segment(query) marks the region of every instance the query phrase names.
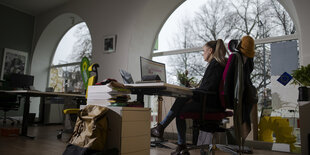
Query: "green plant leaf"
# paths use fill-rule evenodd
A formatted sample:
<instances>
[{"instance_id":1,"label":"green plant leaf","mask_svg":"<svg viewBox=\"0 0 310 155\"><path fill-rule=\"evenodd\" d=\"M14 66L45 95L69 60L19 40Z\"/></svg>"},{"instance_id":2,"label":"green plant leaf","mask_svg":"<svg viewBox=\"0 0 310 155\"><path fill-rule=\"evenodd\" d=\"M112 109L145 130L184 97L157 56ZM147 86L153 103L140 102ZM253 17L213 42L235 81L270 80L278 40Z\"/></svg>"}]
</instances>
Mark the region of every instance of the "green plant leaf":
<instances>
[{"instance_id":1,"label":"green plant leaf","mask_svg":"<svg viewBox=\"0 0 310 155\"><path fill-rule=\"evenodd\" d=\"M294 78L292 83L297 85L301 85L300 84L304 86L310 86L310 64L306 65L308 66L302 66L296 70L293 70L292 77L293 75L293 79Z\"/></svg>"}]
</instances>

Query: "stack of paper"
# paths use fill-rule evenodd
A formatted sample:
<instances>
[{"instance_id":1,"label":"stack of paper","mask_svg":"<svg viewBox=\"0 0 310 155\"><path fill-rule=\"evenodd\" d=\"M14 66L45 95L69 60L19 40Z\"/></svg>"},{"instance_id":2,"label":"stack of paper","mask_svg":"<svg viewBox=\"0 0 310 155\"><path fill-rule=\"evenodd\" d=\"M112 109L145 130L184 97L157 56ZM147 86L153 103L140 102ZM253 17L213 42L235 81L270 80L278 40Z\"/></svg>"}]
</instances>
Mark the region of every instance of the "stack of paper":
<instances>
[{"instance_id":1,"label":"stack of paper","mask_svg":"<svg viewBox=\"0 0 310 155\"><path fill-rule=\"evenodd\" d=\"M127 88L126 90L123 85L119 83L115 82L111 82L105 85L98 85L90 86L88 87L88 91L87 104L90 105L95 105L108 106L112 105L119 106L126 106L129 99L129 96L130 92Z\"/></svg>"}]
</instances>

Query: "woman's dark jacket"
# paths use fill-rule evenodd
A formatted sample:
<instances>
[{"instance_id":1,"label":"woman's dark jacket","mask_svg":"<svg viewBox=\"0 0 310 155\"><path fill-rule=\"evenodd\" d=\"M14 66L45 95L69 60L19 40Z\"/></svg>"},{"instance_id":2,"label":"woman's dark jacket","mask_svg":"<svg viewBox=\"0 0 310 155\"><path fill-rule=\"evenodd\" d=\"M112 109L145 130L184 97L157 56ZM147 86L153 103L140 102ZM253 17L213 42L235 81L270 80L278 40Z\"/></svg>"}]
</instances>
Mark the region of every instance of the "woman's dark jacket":
<instances>
[{"instance_id":1,"label":"woman's dark jacket","mask_svg":"<svg viewBox=\"0 0 310 155\"><path fill-rule=\"evenodd\" d=\"M215 95L208 95L207 98L207 103L206 103L208 108L221 108L221 104L219 98L219 87L222 77L225 66L223 66L213 58L209 63L209 64L205 72L200 85L196 90L193 91L194 93L193 99L196 101L201 102L199 98L200 98L201 93L197 93L197 89L199 91L199 90L210 91L215 93Z\"/></svg>"}]
</instances>

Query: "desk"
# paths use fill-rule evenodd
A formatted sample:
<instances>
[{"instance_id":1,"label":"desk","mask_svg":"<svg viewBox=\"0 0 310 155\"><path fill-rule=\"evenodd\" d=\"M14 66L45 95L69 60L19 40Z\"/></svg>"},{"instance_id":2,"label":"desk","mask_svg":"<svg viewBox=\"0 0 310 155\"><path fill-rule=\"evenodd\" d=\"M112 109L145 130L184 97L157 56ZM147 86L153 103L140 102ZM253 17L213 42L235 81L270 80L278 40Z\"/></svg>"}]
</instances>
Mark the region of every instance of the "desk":
<instances>
[{"instance_id":1,"label":"desk","mask_svg":"<svg viewBox=\"0 0 310 155\"><path fill-rule=\"evenodd\" d=\"M137 96L137 101L142 104L143 108L144 106L144 95L157 95L161 96L180 97L189 97L193 95L193 93L191 89L184 87L161 82L159 83L147 83L129 84L125 84L125 87L130 90L132 94L136 94ZM162 99L163 98L159 97L158 104L158 118L157 122L159 123L162 119L162 115L161 111L162 107Z\"/></svg>"},{"instance_id":2,"label":"desk","mask_svg":"<svg viewBox=\"0 0 310 155\"><path fill-rule=\"evenodd\" d=\"M110 119L109 124L110 132L109 130L107 148L117 148L120 150L120 154L125 155L141 155L150 154L150 117L151 113L149 108L133 107L107 107L110 109L107 114L108 118ZM131 94L136 94L138 102L143 103L144 95L157 95L164 96L181 97L185 97L192 96L192 90L187 88L169 84L165 83L142 83L138 84L125 84L125 87L131 91Z\"/></svg>"},{"instance_id":3,"label":"desk","mask_svg":"<svg viewBox=\"0 0 310 155\"><path fill-rule=\"evenodd\" d=\"M193 95L193 94L192 90L188 88L170 84L164 83L140 83L138 84L125 84L125 87L130 90L132 94L136 94L137 96L137 101L143 104L144 106L144 95L158 95L162 96L181 97L189 97Z\"/></svg>"},{"instance_id":4,"label":"desk","mask_svg":"<svg viewBox=\"0 0 310 155\"><path fill-rule=\"evenodd\" d=\"M0 90L0 93L8 93L13 94L20 95L25 97L25 102L23 114L22 128L21 135L24 136L29 137L27 134L28 125L28 121L30 104L30 97L41 97L41 101L43 101L42 105L43 111L44 109L44 103L45 97L53 97L57 96L70 97L79 97L84 98L85 96L86 95L76 94L65 93L53 92L46 92L30 90ZM44 120L43 118L44 114L43 114L41 119ZM32 136L31 138L33 138Z\"/></svg>"}]
</instances>

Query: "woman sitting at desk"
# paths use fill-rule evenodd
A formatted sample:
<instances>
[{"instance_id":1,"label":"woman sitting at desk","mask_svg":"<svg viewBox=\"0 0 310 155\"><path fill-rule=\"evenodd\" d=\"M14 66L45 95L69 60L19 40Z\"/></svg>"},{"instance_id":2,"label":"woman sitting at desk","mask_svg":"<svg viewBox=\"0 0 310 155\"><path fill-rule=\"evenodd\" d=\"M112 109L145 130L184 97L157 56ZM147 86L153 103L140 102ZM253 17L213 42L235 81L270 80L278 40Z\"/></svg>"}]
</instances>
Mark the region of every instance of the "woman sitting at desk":
<instances>
[{"instance_id":1,"label":"woman sitting at desk","mask_svg":"<svg viewBox=\"0 0 310 155\"><path fill-rule=\"evenodd\" d=\"M218 92L219 90L219 86L226 63L225 54L226 56L227 51L224 44L223 40L220 39L216 41L210 41L206 43L203 47L204 52L203 55L204 60L208 62L208 66L205 72L201 83L198 89L207 91L211 91ZM186 123L184 119L180 119L180 113L185 112L201 112L202 102L195 102L194 100L195 96L191 98L177 98L167 115L162 122L161 122L155 127L151 129L151 137L162 137L165 129L175 117L176 118L176 122L178 134L178 146L176 150L170 154L175 155L179 154L182 150L186 149ZM214 98L209 98L207 107L213 107L217 109L221 108L219 98L215 96Z\"/></svg>"}]
</instances>

